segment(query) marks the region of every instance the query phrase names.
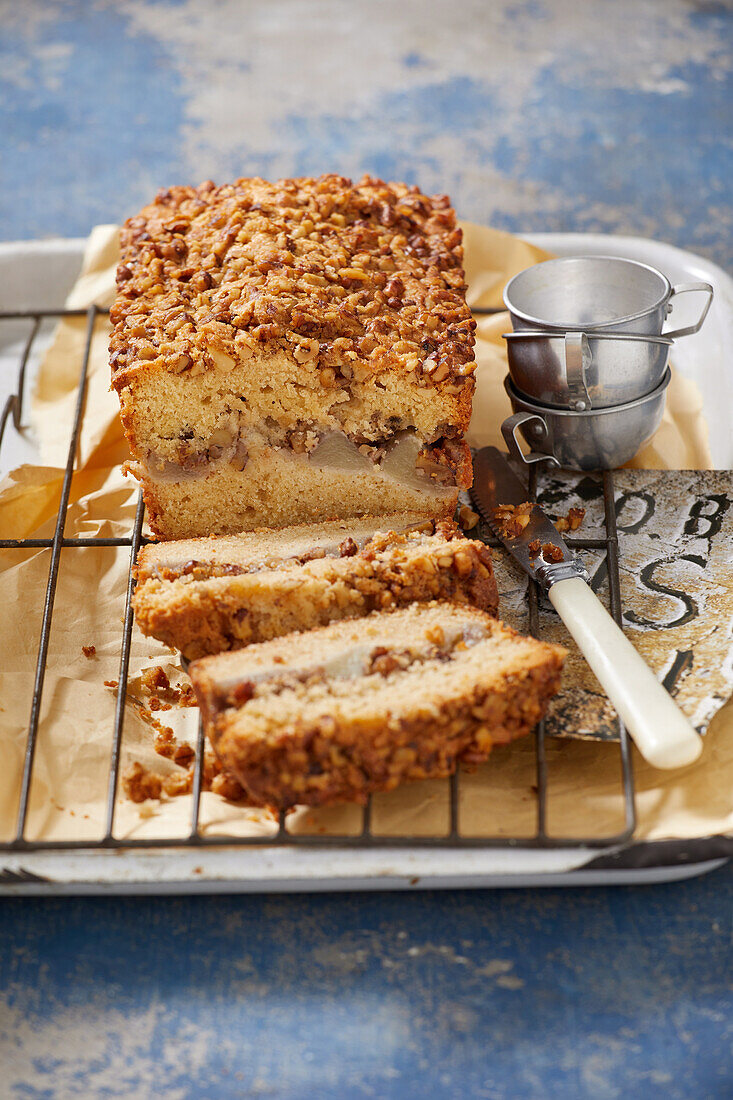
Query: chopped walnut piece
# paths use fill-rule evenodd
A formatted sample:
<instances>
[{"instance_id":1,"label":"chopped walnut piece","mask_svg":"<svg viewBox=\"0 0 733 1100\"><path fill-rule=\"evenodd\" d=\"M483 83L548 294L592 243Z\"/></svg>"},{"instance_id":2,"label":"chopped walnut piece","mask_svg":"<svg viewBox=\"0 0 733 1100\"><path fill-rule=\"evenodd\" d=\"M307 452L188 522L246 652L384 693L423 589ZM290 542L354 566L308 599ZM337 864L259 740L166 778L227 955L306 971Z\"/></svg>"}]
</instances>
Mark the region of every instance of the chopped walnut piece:
<instances>
[{"instance_id":1,"label":"chopped walnut piece","mask_svg":"<svg viewBox=\"0 0 733 1100\"><path fill-rule=\"evenodd\" d=\"M551 543L544 543L542 546L542 555L547 561L554 562L560 562L564 560L564 554L561 548Z\"/></svg>"},{"instance_id":2,"label":"chopped walnut piece","mask_svg":"<svg viewBox=\"0 0 733 1100\"><path fill-rule=\"evenodd\" d=\"M433 644L441 647L445 645L445 635L442 628L438 623L434 626L429 628L425 633L426 639Z\"/></svg>"},{"instance_id":3,"label":"chopped walnut piece","mask_svg":"<svg viewBox=\"0 0 733 1100\"><path fill-rule=\"evenodd\" d=\"M530 559L540 554L541 548L540 539L535 539L530 542L528 547Z\"/></svg>"},{"instance_id":4,"label":"chopped walnut piece","mask_svg":"<svg viewBox=\"0 0 733 1100\"><path fill-rule=\"evenodd\" d=\"M472 530L479 523L479 515L466 505L462 505L459 510L459 523L464 531Z\"/></svg>"},{"instance_id":5,"label":"chopped walnut piece","mask_svg":"<svg viewBox=\"0 0 733 1100\"><path fill-rule=\"evenodd\" d=\"M385 676L397 669L403 669L409 666L414 658L408 650L389 650L384 647L377 647L373 652L365 670L365 674L379 674Z\"/></svg>"},{"instance_id":6,"label":"chopped walnut piece","mask_svg":"<svg viewBox=\"0 0 733 1100\"><path fill-rule=\"evenodd\" d=\"M560 534L569 531L576 531L581 525L585 516L585 509L579 508L571 507L566 516L560 517L553 523Z\"/></svg>"},{"instance_id":7,"label":"chopped walnut piece","mask_svg":"<svg viewBox=\"0 0 733 1100\"><path fill-rule=\"evenodd\" d=\"M348 537L339 545L338 549L340 557L350 557L354 556L358 553L359 547L353 538Z\"/></svg>"},{"instance_id":8,"label":"chopped walnut piece","mask_svg":"<svg viewBox=\"0 0 733 1100\"><path fill-rule=\"evenodd\" d=\"M187 767L191 764L195 757L195 752L191 745L187 742L182 742L177 747L173 755L173 761L183 767Z\"/></svg>"},{"instance_id":9,"label":"chopped walnut piece","mask_svg":"<svg viewBox=\"0 0 733 1100\"><path fill-rule=\"evenodd\" d=\"M114 689L118 688L119 682L116 680L103 680L104 686Z\"/></svg>"},{"instance_id":10,"label":"chopped walnut piece","mask_svg":"<svg viewBox=\"0 0 733 1100\"><path fill-rule=\"evenodd\" d=\"M495 509L494 518L501 534L505 538L517 538L529 523L531 512L534 506L533 502L525 502L518 505L500 505Z\"/></svg>"},{"instance_id":11,"label":"chopped walnut piece","mask_svg":"<svg viewBox=\"0 0 733 1100\"><path fill-rule=\"evenodd\" d=\"M82 651L83 655L88 659L92 659L96 654L96 647L93 645L82 645Z\"/></svg>"}]
</instances>

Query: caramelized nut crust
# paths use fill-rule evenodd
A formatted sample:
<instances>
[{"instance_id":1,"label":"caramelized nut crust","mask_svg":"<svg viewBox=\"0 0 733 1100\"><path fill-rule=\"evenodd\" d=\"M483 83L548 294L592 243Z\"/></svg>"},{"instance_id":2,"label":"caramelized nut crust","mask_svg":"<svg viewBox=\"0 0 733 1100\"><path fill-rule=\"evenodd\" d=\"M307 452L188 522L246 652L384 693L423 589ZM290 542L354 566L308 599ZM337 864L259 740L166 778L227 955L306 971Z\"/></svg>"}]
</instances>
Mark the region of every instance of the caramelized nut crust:
<instances>
[{"instance_id":1,"label":"caramelized nut crust","mask_svg":"<svg viewBox=\"0 0 733 1100\"><path fill-rule=\"evenodd\" d=\"M286 179L271 183L261 179L244 179L219 187L208 181L197 188L171 187L123 226L121 263L117 272L118 295L112 310L111 362L115 389L126 387L133 371L158 369L176 372L231 369L235 363L267 350L284 349L309 370L319 369L329 381L391 370L413 373L417 383L459 393L473 389L475 323L466 304L461 234L447 196L425 196L417 188L366 177L357 184L336 174L316 178Z\"/></svg>"}]
</instances>

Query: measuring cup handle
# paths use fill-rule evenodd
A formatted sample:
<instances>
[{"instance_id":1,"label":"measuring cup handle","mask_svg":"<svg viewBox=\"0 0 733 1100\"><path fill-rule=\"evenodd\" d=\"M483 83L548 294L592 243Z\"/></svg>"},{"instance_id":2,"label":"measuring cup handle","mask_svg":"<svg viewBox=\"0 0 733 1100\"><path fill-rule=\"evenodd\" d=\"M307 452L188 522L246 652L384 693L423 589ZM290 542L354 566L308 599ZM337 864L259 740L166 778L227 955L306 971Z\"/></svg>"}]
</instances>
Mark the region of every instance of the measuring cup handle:
<instances>
[{"instance_id":1,"label":"measuring cup handle","mask_svg":"<svg viewBox=\"0 0 733 1100\"><path fill-rule=\"evenodd\" d=\"M570 396L569 407L575 411L586 411L592 408L592 403L587 387L587 370L590 365L592 358L588 337L585 333L567 331L564 338L566 379Z\"/></svg>"},{"instance_id":2,"label":"measuring cup handle","mask_svg":"<svg viewBox=\"0 0 733 1100\"><path fill-rule=\"evenodd\" d=\"M675 330L663 332L663 337L674 339L680 337L697 333L702 326L710 308L714 293L713 288L708 282L692 282L675 285L671 290L670 299L681 294L691 292L704 292L707 296L706 301L697 322L692 325Z\"/></svg>"},{"instance_id":3,"label":"measuring cup handle","mask_svg":"<svg viewBox=\"0 0 733 1100\"><path fill-rule=\"evenodd\" d=\"M557 459L552 455L535 452L524 453L516 433L519 427L532 421L536 421L540 429L542 435L546 434L547 428L543 418L537 415L524 412L520 412L512 415L504 420L501 426L501 430L508 449L509 455L524 464L530 466L535 463L542 462L548 462L559 467Z\"/></svg>"}]
</instances>

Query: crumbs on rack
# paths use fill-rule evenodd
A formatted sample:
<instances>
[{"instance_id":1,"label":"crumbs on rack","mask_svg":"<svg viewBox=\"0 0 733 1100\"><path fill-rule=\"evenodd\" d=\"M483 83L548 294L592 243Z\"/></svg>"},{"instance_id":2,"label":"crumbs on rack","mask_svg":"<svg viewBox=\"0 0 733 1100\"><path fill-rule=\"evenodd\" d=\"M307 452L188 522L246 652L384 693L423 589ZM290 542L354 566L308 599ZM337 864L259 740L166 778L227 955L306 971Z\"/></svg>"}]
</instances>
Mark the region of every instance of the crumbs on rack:
<instances>
[{"instance_id":1,"label":"crumbs on rack","mask_svg":"<svg viewBox=\"0 0 733 1100\"><path fill-rule=\"evenodd\" d=\"M198 705L191 684L187 682L177 685L172 685L164 669L159 666L155 666L143 670L140 677L142 689L148 694L148 709L152 711L161 710L166 711L171 709L175 705L179 707L194 707Z\"/></svg>"},{"instance_id":2,"label":"crumbs on rack","mask_svg":"<svg viewBox=\"0 0 733 1100\"><path fill-rule=\"evenodd\" d=\"M573 532L579 529L585 517L585 509L579 508L571 507L566 516L561 517L554 521L554 525L560 534L568 531Z\"/></svg>"},{"instance_id":3,"label":"crumbs on rack","mask_svg":"<svg viewBox=\"0 0 733 1100\"><path fill-rule=\"evenodd\" d=\"M500 505L495 509L494 518L497 526L502 537L511 539L519 536L529 523L534 502L524 502L518 505L504 504ZM585 517L585 509L581 508L571 507L566 515L558 518L553 522L558 533L573 532L579 529ZM539 552L539 541L534 539L530 546L530 556L536 556Z\"/></svg>"}]
</instances>

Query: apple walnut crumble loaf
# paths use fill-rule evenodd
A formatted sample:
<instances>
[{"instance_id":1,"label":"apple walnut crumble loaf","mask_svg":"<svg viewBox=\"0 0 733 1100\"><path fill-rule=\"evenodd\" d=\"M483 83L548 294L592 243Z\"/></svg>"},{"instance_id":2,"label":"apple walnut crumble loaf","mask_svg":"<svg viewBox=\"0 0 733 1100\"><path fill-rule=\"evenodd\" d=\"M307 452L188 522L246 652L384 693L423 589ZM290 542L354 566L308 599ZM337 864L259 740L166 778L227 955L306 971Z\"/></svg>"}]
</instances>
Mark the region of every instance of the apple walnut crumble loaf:
<instances>
[{"instance_id":1,"label":"apple walnut crumble loaf","mask_svg":"<svg viewBox=\"0 0 733 1100\"><path fill-rule=\"evenodd\" d=\"M141 551L136 567L137 587L133 598L136 620L142 631L177 649L189 660L323 625L335 620L363 616L371 611L439 598L472 605L495 615L499 597L489 550L482 542L465 538L453 522L425 520L413 513L345 520L266 531L149 544Z\"/></svg>"},{"instance_id":2,"label":"apple walnut crumble loaf","mask_svg":"<svg viewBox=\"0 0 733 1100\"><path fill-rule=\"evenodd\" d=\"M252 803L287 809L296 804L316 805L341 800L365 801L370 791L389 790L406 780L446 776L462 761L481 762L494 746L529 733L545 712L550 697L558 689L565 649L523 637L479 610L440 602L418 604L277 639L193 662L190 673L209 738L224 768L238 779Z\"/></svg>"},{"instance_id":3,"label":"apple walnut crumble loaf","mask_svg":"<svg viewBox=\"0 0 733 1100\"><path fill-rule=\"evenodd\" d=\"M112 310L111 366L132 456L129 467L142 482L152 528L162 539L228 533L320 519L407 510L438 518L453 514L459 488L470 483L471 460L463 435L469 423L474 385L474 322L465 300L461 237L447 196L423 196L416 188L367 178L356 184L335 174L316 178L279 180L242 179L228 186L171 187L122 228L117 297Z\"/></svg>"}]
</instances>

